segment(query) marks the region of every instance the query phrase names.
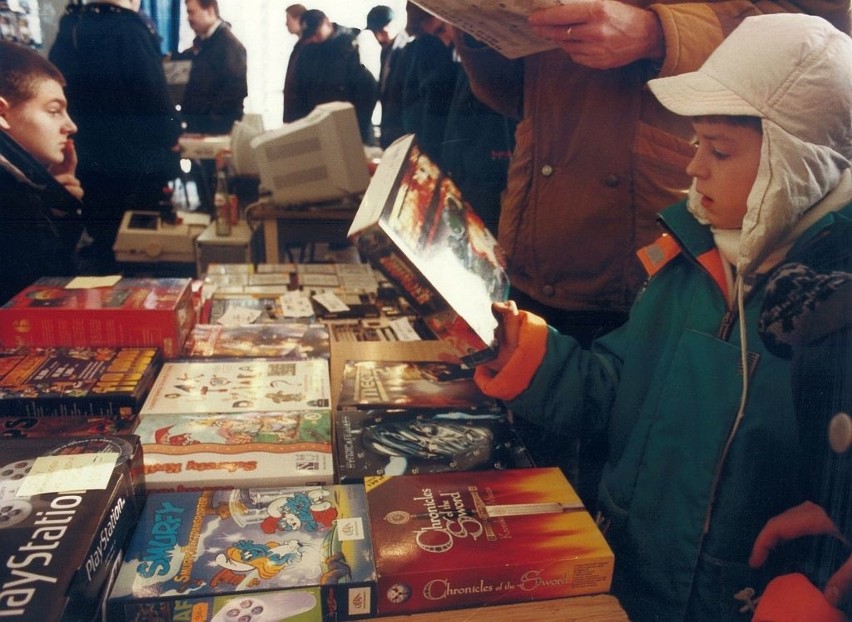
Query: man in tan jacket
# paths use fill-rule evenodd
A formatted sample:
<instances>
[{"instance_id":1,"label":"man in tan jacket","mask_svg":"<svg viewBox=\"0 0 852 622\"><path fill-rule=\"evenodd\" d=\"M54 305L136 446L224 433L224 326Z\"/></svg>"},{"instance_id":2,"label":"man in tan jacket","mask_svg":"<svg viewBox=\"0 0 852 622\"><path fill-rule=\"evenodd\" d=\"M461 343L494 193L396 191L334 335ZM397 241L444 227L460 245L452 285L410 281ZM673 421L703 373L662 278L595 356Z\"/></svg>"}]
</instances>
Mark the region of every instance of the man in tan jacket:
<instances>
[{"instance_id":1,"label":"man in tan jacket","mask_svg":"<svg viewBox=\"0 0 852 622\"><path fill-rule=\"evenodd\" d=\"M646 87L647 80L697 70L717 45L748 15L776 12L802 12L820 15L848 34L850 0L724 0L716 2L664 2L605 0L573 0L568 4L536 11L529 18L534 30L560 47L512 61L468 36L459 34L456 43L476 97L499 112L520 120L500 216L499 238L509 257L513 299L523 308L542 316L553 326L584 344L622 323L645 276L634 253L660 235L655 214L684 196L690 180L684 171L693 153L691 124L663 109ZM540 465L563 461L565 441L528 431L525 437ZM590 499L595 483L580 482L581 495Z\"/></svg>"}]
</instances>

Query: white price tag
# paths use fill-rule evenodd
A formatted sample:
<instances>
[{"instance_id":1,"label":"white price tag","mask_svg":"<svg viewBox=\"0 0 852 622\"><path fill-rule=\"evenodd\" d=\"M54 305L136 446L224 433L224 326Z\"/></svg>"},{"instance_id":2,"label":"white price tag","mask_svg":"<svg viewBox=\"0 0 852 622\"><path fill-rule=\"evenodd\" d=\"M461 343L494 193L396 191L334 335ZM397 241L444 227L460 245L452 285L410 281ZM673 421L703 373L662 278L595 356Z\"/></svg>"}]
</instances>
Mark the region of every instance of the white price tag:
<instances>
[{"instance_id":1,"label":"white price tag","mask_svg":"<svg viewBox=\"0 0 852 622\"><path fill-rule=\"evenodd\" d=\"M99 453L46 456L38 457L17 492L17 496L26 497L41 494L66 492L84 490L105 490L108 485L120 454L107 452Z\"/></svg>"},{"instance_id":2,"label":"white price tag","mask_svg":"<svg viewBox=\"0 0 852 622\"><path fill-rule=\"evenodd\" d=\"M330 291L326 291L313 296L313 300L316 301L328 310L332 312L342 312L349 311L350 307L345 304L337 295Z\"/></svg>"},{"instance_id":3,"label":"white price tag","mask_svg":"<svg viewBox=\"0 0 852 622\"><path fill-rule=\"evenodd\" d=\"M390 324L392 330L400 341L419 341L421 338L414 329L409 319L405 317L401 317L391 321Z\"/></svg>"},{"instance_id":4,"label":"white price tag","mask_svg":"<svg viewBox=\"0 0 852 622\"><path fill-rule=\"evenodd\" d=\"M239 326L254 323L261 314L262 310L233 306L229 306L219 319L218 317L217 323L224 326Z\"/></svg>"},{"instance_id":5,"label":"white price tag","mask_svg":"<svg viewBox=\"0 0 852 622\"><path fill-rule=\"evenodd\" d=\"M284 316L289 318L312 317L314 314L313 308L308 298L303 292L297 291L290 291L280 296L280 300Z\"/></svg>"}]
</instances>

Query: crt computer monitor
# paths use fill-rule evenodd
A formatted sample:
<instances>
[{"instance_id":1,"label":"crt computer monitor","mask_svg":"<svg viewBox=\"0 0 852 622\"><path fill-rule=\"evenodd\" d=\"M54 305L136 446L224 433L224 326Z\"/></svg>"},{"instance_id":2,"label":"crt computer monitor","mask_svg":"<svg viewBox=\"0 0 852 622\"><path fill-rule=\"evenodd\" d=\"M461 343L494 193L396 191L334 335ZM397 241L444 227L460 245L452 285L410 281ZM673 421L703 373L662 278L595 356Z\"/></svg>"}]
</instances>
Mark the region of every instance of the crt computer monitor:
<instances>
[{"instance_id":1,"label":"crt computer monitor","mask_svg":"<svg viewBox=\"0 0 852 622\"><path fill-rule=\"evenodd\" d=\"M263 133L265 128L262 115L254 113L246 113L241 120L234 123L231 133L231 153L230 166L236 176L244 176L259 177L259 172L254 152L251 146L251 140Z\"/></svg>"},{"instance_id":2,"label":"crt computer monitor","mask_svg":"<svg viewBox=\"0 0 852 622\"><path fill-rule=\"evenodd\" d=\"M316 107L307 117L255 136L250 142L255 158L262 188L270 192L273 203L280 206L319 203L357 196L365 191L369 183L367 162L353 105L343 102L330 102Z\"/></svg>"}]
</instances>

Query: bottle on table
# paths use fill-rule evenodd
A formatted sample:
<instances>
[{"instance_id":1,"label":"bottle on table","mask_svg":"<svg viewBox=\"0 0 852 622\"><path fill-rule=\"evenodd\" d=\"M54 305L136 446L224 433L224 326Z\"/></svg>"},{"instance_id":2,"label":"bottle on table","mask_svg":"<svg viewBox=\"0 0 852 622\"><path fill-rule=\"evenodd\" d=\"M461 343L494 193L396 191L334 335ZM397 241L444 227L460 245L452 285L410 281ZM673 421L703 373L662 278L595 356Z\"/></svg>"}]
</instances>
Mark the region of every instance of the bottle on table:
<instances>
[{"instance_id":1,"label":"bottle on table","mask_svg":"<svg viewBox=\"0 0 852 622\"><path fill-rule=\"evenodd\" d=\"M217 236L230 236L232 232L231 202L228 188L228 182L226 173L223 167L217 167L216 182L216 188L214 196L215 220L215 231Z\"/></svg>"}]
</instances>

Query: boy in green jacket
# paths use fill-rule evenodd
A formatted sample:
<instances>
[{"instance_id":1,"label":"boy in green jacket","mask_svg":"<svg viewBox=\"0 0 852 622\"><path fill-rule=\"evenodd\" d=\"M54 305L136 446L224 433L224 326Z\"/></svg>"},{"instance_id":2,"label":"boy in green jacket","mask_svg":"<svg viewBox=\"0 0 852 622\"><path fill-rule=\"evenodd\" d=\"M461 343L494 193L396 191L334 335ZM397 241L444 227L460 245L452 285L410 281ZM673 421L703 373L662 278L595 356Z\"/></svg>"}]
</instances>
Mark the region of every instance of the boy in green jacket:
<instances>
[{"instance_id":1,"label":"boy in green jacket","mask_svg":"<svg viewBox=\"0 0 852 622\"><path fill-rule=\"evenodd\" d=\"M617 559L613 590L633 620L749 620L751 613L742 595L757 592L781 567L772 561L755 570L747 562L756 536L769 518L805 500L800 478L800 448L790 392L789 362L769 353L756 332L767 273L783 259L805 261L818 270L852 270L852 254L845 243L852 228L852 40L819 17L779 14L746 18L696 72L649 81L650 89L667 109L692 119L697 139L695 154L686 171L694 179L687 200L662 211L659 220L668 233L639 253L650 277L623 327L595 341L590 351L509 303L494 305L499 321L499 358L477 368L476 379L483 391L506 401L514 413L562 434L606 430L609 451L597 496L603 527Z\"/></svg>"}]
</instances>

